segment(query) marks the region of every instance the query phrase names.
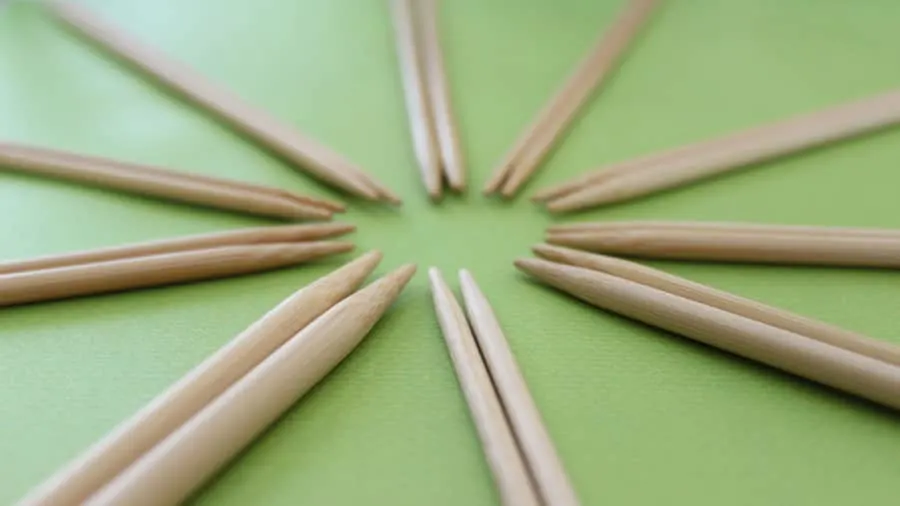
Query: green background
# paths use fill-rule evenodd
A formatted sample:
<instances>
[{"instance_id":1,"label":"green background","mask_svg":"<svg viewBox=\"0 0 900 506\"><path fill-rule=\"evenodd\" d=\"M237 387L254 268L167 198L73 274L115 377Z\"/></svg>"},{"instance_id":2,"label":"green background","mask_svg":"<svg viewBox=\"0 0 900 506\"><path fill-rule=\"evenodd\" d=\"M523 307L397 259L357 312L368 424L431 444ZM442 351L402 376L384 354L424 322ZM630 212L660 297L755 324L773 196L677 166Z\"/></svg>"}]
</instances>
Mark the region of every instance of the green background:
<instances>
[{"instance_id":1,"label":"green background","mask_svg":"<svg viewBox=\"0 0 900 506\"><path fill-rule=\"evenodd\" d=\"M87 2L129 30L363 165L406 198L401 210L351 203L345 220L358 224L358 250L382 249L386 256L379 273L409 261L424 268L363 345L195 499L199 504L384 504L475 505L496 503L492 483L433 315L424 267L436 264L456 286L455 269L470 267L495 307L579 493L586 504L895 504L900 462L900 425L895 414L811 383L588 307L526 280L510 266L514 257L525 255L551 219L523 198L507 203L484 200L477 190L513 140L621 6L618 0L446 0L441 21L452 89L474 190L434 206L427 201L413 160L387 8L381 0L280 0ZM890 89L899 83L900 3L893 0L672 0L525 193L599 165ZM343 258L249 277L0 310L0 504L15 500L294 290L337 267ZM0 138L175 167L341 199L185 104L154 87L46 18L35 4L17 3L0 12ZM632 203L557 220L618 219L682 219L900 227L900 131L894 130ZM8 259L267 223L260 220L0 172L0 257ZM897 341L900 274L892 271L658 263L669 271L878 337Z\"/></svg>"}]
</instances>

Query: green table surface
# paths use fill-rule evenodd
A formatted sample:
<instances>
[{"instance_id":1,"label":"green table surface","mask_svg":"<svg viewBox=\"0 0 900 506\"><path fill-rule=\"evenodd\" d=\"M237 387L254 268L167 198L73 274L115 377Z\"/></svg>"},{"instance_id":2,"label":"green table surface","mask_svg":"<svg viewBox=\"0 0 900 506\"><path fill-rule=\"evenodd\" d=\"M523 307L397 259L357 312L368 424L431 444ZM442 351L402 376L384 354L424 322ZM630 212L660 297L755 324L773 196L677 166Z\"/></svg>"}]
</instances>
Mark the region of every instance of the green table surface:
<instances>
[{"instance_id":1,"label":"green table surface","mask_svg":"<svg viewBox=\"0 0 900 506\"><path fill-rule=\"evenodd\" d=\"M475 505L496 503L497 497L435 319L424 267L438 265L453 282L456 268L471 268L495 307L576 487L586 504L896 504L900 427L896 414L815 384L589 307L527 280L511 267L552 221L636 219L709 220L900 227L900 130L889 131L613 208L553 220L523 198L510 202L488 201L477 191L503 153L619 8L619 0L447 0L442 9L446 58L473 190L434 206L426 200L413 159L387 7L380 0L284 0L88 1L122 26L358 162L401 194L406 204L398 211L352 201L344 219L359 225L358 250L382 249L386 256L379 273L409 261L423 268L364 344L193 499L200 504L314 504ZM591 167L879 92L900 84L900 3L893 0L671 0L527 191L563 180ZM241 278L0 309L0 504L12 502L293 291L347 260L337 260ZM157 88L53 22L27 1L0 10L0 138L181 168L343 199L247 142L207 116ZM7 259L271 223L267 221L0 172L0 257ZM659 263L665 270L881 338L899 341L900 275L894 271Z\"/></svg>"}]
</instances>

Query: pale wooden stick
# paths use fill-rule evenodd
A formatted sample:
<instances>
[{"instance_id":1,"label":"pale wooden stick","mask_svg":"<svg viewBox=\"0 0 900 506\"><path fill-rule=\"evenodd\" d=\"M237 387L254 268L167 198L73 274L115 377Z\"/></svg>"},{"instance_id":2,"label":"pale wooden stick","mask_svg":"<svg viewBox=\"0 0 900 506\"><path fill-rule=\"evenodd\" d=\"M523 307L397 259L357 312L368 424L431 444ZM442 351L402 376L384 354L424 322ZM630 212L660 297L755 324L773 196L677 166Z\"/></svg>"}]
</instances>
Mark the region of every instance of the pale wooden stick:
<instances>
[{"instance_id":1,"label":"pale wooden stick","mask_svg":"<svg viewBox=\"0 0 900 506\"><path fill-rule=\"evenodd\" d=\"M748 299L626 260L541 244L533 247L534 252L541 257L556 262L600 271L698 302L835 346L895 365L900 366L900 345L882 341Z\"/></svg>"},{"instance_id":2,"label":"pale wooden stick","mask_svg":"<svg viewBox=\"0 0 900 506\"><path fill-rule=\"evenodd\" d=\"M179 504L241 451L345 358L363 339L397 297L415 272L415 265L406 265L381 278L340 302L310 323L219 396L153 448L86 502L91 506L108 505L150 506Z\"/></svg>"},{"instance_id":3,"label":"pale wooden stick","mask_svg":"<svg viewBox=\"0 0 900 506\"><path fill-rule=\"evenodd\" d=\"M427 95L431 102L431 117L438 144L443 172L449 186L454 190L460 192L466 189L466 171L455 116L453 112L450 89L446 73L438 21L439 17L438 0L419 0L417 3L419 24L421 31L422 58L428 91Z\"/></svg>"},{"instance_id":4,"label":"pale wooden stick","mask_svg":"<svg viewBox=\"0 0 900 506\"><path fill-rule=\"evenodd\" d=\"M509 506L536 506L542 504L529 476L527 466L518 448L511 428L508 424L502 407L467 321L455 298L436 268L430 268L429 275L436 314L461 388L468 404L487 461L492 471L502 504Z\"/></svg>"},{"instance_id":5,"label":"pale wooden stick","mask_svg":"<svg viewBox=\"0 0 900 506\"><path fill-rule=\"evenodd\" d=\"M186 251L32 271L0 275L0 306L5 306L157 286L209 279L228 277L284 267L351 250L353 244L341 242L307 242L300 243L229 246L218 248Z\"/></svg>"},{"instance_id":6,"label":"pale wooden stick","mask_svg":"<svg viewBox=\"0 0 900 506\"><path fill-rule=\"evenodd\" d=\"M215 85L188 67L168 58L156 49L144 44L87 9L72 2L52 1L47 4L48 8L57 18L101 47L125 61L170 90L215 115L228 125L291 162L296 167L331 185L363 198L378 200L398 201L397 196L338 154L307 137L259 109L251 106L229 92Z\"/></svg>"},{"instance_id":7,"label":"pale wooden stick","mask_svg":"<svg viewBox=\"0 0 900 506\"><path fill-rule=\"evenodd\" d=\"M193 235L155 241L47 256L12 262L0 263L0 274L4 274L53 268L161 254L228 246L257 244L298 242L329 238L349 233L355 229L354 225L339 223L324 223L318 224L247 228L232 231Z\"/></svg>"},{"instance_id":8,"label":"pale wooden stick","mask_svg":"<svg viewBox=\"0 0 900 506\"><path fill-rule=\"evenodd\" d=\"M466 312L485 363L518 443L544 504L559 506L577 506L579 501L525 381L493 310L468 270L460 270L460 285L465 303Z\"/></svg>"},{"instance_id":9,"label":"pale wooden stick","mask_svg":"<svg viewBox=\"0 0 900 506\"><path fill-rule=\"evenodd\" d=\"M896 268L900 266L900 236L871 236L834 233L827 230L818 234L813 230L798 234L747 230L739 232L711 229L687 229L651 227L645 230L636 226L628 229L614 229L580 232L551 234L546 240L552 244L590 251L648 258L736 262Z\"/></svg>"},{"instance_id":10,"label":"pale wooden stick","mask_svg":"<svg viewBox=\"0 0 900 506\"><path fill-rule=\"evenodd\" d=\"M416 26L416 17L412 0L391 0L391 7L394 25L398 56L414 150L418 161L422 179L427 192L432 199L440 199L442 192L442 172L440 154L433 122L432 106L426 81L423 55L419 49Z\"/></svg>"},{"instance_id":11,"label":"pale wooden stick","mask_svg":"<svg viewBox=\"0 0 900 506\"><path fill-rule=\"evenodd\" d=\"M57 178L109 189L113 189L161 199L284 219L329 219L337 205L294 195L278 190L260 191L248 184L219 180L209 177L186 175L173 171L90 156L19 145L0 143L0 166L4 170Z\"/></svg>"},{"instance_id":12,"label":"pale wooden stick","mask_svg":"<svg viewBox=\"0 0 900 506\"><path fill-rule=\"evenodd\" d=\"M708 178L723 173L841 140L856 137L900 123L900 91L894 91L759 128L749 132L741 132L702 143L698 146L681 148L682 156L659 154L655 163L647 163L634 170L624 171L611 178L603 178L602 171L593 173L602 178L595 184L590 184L590 174L543 193L560 195L545 202L551 212L566 212L625 201ZM568 189L571 193L559 193Z\"/></svg>"},{"instance_id":13,"label":"pale wooden stick","mask_svg":"<svg viewBox=\"0 0 900 506\"><path fill-rule=\"evenodd\" d=\"M73 506L82 503L154 446L164 439L257 365L291 337L334 305L355 291L380 261L381 253L374 250L291 295L236 337L202 362L131 417L122 423L34 490L20 502L20 506Z\"/></svg>"},{"instance_id":14,"label":"pale wooden stick","mask_svg":"<svg viewBox=\"0 0 900 506\"><path fill-rule=\"evenodd\" d=\"M512 197L524 182L535 172L552 148L593 93L617 67L634 38L646 23L657 4L658 0L629 0L625 10L602 35L589 54L579 65L560 90L542 110L534 121L529 125L488 181L484 188L485 193L501 192L504 197Z\"/></svg>"},{"instance_id":15,"label":"pale wooden stick","mask_svg":"<svg viewBox=\"0 0 900 506\"><path fill-rule=\"evenodd\" d=\"M893 365L691 300L611 275L587 269L558 264L544 260L526 259L515 261L518 268L554 287L596 306L648 324L774 367L895 409L900 409L900 367Z\"/></svg>"},{"instance_id":16,"label":"pale wooden stick","mask_svg":"<svg viewBox=\"0 0 900 506\"><path fill-rule=\"evenodd\" d=\"M638 229L645 231L649 231L653 229L666 230L696 231L703 232L710 231L735 233L764 234L805 235L837 237L876 237L900 239L900 230L883 228L831 227L796 225L779 225L733 222L695 222L687 221L683 222L665 221L615 221L611 222L586 222L554 225L547 228L548 235L553 235L592 232L615 231Z\"/></svg>"}]
</instances>

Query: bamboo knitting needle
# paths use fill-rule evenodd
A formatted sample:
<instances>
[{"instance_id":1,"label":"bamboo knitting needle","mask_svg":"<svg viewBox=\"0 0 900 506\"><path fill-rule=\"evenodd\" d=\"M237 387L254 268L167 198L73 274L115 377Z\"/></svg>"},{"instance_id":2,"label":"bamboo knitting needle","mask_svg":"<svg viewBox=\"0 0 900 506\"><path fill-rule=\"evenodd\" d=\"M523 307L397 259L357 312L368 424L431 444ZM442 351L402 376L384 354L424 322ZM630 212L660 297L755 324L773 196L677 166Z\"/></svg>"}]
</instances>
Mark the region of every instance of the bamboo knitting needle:
<instances>
[{"instance_id":1,"label":"bamboo knitting needle","mask_svg":"<svg viewBox=\"0 0 900 506\"><path fill-rule=\"evenodd\" d=\"M0 275L0 307L28 303L201 280L234 276L284 267L351 250L354 245L343 242L308 242L303 243L246 245L187 251L40 270Z\"/></svg>"},{"instance_id":2,"label":"bamboo knitting needle","mask_svg":"<svg viewBox=\"0 0 900 506\"><path fill-rule=\"evenodd\" d=\"M469 321L498 395L538 490L545 504L557 506L577 506L579 501L528 388L493 310L468 270L460 270L460 284Z\"/></svg>"},{"instance_id":3,"label":"bamboo knitting needle","mask_svg":"<svg viewBox=\"0 0 900 506\"><path fill-rule=\"evenodd\" d=\"M900 367L893 365L691 300L600 272L536 259L524 259L515 261L518 268L554 287L593 305L776 368L870 400L895 409L900 409Z\"/></svg>"},{"instance_id":4,"label":"bamboo knitting needle","mask_svg":"<svg viewBox=\"0 0 900 506\"><path fill-rule=\"evenodd\" d=\"M20 502L20 506L74 506L83 502L188 420L262 361L297 332L357 289L380 261L381 253L374 251L366 254L293 294L193 369L149 403L48 479Z\"/></svg>"},{"instance_id":5,"label":"bamboo knitting needle","mask_svg":"<svg viewBox=\"0 0 900 506\"><path fill-rule=\"evenodd\" d=\"M622 60L626 51L657 5L658 0L629 0L625 10L607 31L602 35L589 54L579 65L563 86L526 129L496 169L484 188L484 192L488 194L499 192L506 197L512 197L524 182L533 174L597 87L601 85Z\"/></svg>"},{"instance_id":6,"label":"bamboo knitting needle","mask_svg":"<svg viewBox=\"0 0 900 506\"><path fill-rule=\"evenodd\" d=\"M633 170L621 171L610 178L603 179L603 171L596 171L570 182L541 192L540 197L556 196L546 202L547 209L553 212L566 212L625 201L686 184L753 164L770 160L837 141L856 137L882 129L900 122L900 90L879 95L770 125L704 142L692 147L679 148L683 154L677 157L674 153L657 155L657 163L647 163ZM592 176L602 178L595 184L589 184Z\"/></svg>"},{"instance_id":7,"label":"bamboo knitting needle","mask_svg":"<svg viewBox=\"0 0 900 506\"><path fill-rule=\"evenodd\" d=\"M666 221L608 221L606 222L588 222L554 225L547 228L548 235L556 235L576 233L630 230L637 228L645 231L653 229L666 230L699 231L699 232L716 231L732 233L800 235L847 237L900 238L900 230L883 228L831 227L796 225L778 225L732 222L696 222L686 221L682 222Z\"/></svg>"},{"instance_id":8,"label":"bamboo knitting needle","mask_svg":"<svg viewBox=\"0 0 900 506\"><path fill-rule=\"evenodd\" d=\"M320 381L358 345L397 297L415 272L415 265L406 265L381 278L340 302L310 323L214 400L86 502L91 506L110 505L141 506L179 504L258 436L305 393Z\"/></svg>"},{"instance_id":9,"label":"bamboo knitting needle","mask_svg":"<svg viewBox=\"0 0 900 506\"><path fill-rule=\"evenodd\" d=\"M433 126L439 149L443 175L451 189L462 193L466 187L466 170L455 116L453 112L450 89L446 73L438 23L439 16L437 0L419 0L416 4L418 8L424 68Z\"/></svg>"},{"instance_id":10,"label":"bamboo knitting needle","mask_svg":"<svg viewBox=\"0 0 900 506\"><path fill-rule=\"evenodd\" d=\"M399 204L399 199L395 194L339 155L264 112L247 104L231 93L216 86L188 67L169 59L157 50L142 43L82 6L66 1L52 1L46 4L53 15L68 26L182 97L213 114L235 129L291 162L295 168L301 169L320 180L354 195L371 200L384 200Z\"/></svg>"},{"instance_id":11,"label":"bamboo knitting needle","mask_svg":"<svg viewBox=\"0 0 900 506\"><path fill-rule=\"evenodd\" d=\"M226 246L298 242L329 238L345 234L355 230L355 226L341 223L324 223L317 224L246 228L232 231L193 235L155 241L47 256L12 262L0 263L0 274L5 274L123 259L193 250L207 249Z\"/></svg>"},{"instance_id":12,"label":"bamboo knitting needle","mask_svg":"<svg viewBox=\"0 0 900 506\"><path fill-rule=\"evenodd\" d=\"M540 257L555 262L599 271L698 302L835 346L895 365L900 366L900 346L872 338L748 299L626 260L541 244L533 247L533 251Z\"/></svg>"},{"instance_id":13,"label":"bamboo knitting needle","mask_svg":"<svg viewBox=\"0 0 900 506\"><path fill-rule=\"evenodd\" d=\"M440 199L442 192L442 169L436 131L434 127L432 105L426 80L424 55L419 51L415 25L417 20L412 0L392 0L391 4L401 72L414 149L417 157L423 182L427 192L433 200Z\"/></svg>"},{"instance_id":14,"label":"bamboo knitting needle","mask_svg":"<svg viewBox=\"0 0 900 506\"><path fill-rule=\"evenodd\" d=\"M737 232L721 229L688 229L652 227L643 230L637 222L633 228L550 234L547 240L552 244L596 252L648 258L736 262L896 268L900 266L900 237L888 235L880 236L836 233L827 229L818 233L813 230L799 234L745 230Z\"/></svg>"},{"instance_id":15,"label":"bamboo knitting needle","mask_svg":"<svg viewBox=\"0 0 900 506\"><path fill-rule=\"evenodd\" d=\"M429 275L435 309L442 332L462 390L467 402L481 442L485 456L490 467L503 504L509 506L539 506L541 502L530 479L527 466L520 452L484 363L481 358L478 347L463 313L452 293L436 268L430 268Z\"/></svg>"},{"instance_id":16,"label":"bamboo knitting needle","mask_svg":"<svg viewBox=\"0 0 900 506\"><path fill-rule=\"evenodd\" d=\"M174 171L65 152L12 144L0 144L0 164L6 170L55 178L162 199L283 219L330 219L333 211L343 210L343 206L328 202L292 194L285 191L204 176L182 174Z\"/></svg>"}]
</instances>

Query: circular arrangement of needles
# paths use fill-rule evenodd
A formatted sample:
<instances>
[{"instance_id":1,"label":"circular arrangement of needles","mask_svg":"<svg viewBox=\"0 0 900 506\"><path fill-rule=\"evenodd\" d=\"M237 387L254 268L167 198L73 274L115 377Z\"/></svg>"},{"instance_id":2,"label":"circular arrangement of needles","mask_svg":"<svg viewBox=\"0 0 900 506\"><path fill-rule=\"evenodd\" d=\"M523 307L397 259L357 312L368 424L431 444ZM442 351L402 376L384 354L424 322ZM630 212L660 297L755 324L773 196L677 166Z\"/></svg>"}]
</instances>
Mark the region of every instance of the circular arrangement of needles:
<instances>
[{"instance_id":1,"label":"circular arrangement of needles","mask_svg":"<svg viewBox=\"0 0 900 506\"><path fill-rule=\"evenodd\" d=\"M894 315L899 294L900 72L895 65L900 5L824 5L820 2L449 0L194 2L111 2L72 0L0 4L0 373L0 502L25 505L290 504L576 505L581 504L893 504L900 437L900 346Z\"/></svg>"}]
</instances>

